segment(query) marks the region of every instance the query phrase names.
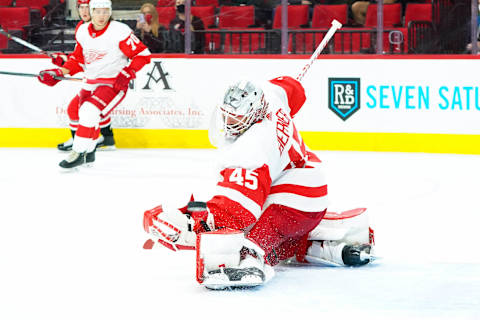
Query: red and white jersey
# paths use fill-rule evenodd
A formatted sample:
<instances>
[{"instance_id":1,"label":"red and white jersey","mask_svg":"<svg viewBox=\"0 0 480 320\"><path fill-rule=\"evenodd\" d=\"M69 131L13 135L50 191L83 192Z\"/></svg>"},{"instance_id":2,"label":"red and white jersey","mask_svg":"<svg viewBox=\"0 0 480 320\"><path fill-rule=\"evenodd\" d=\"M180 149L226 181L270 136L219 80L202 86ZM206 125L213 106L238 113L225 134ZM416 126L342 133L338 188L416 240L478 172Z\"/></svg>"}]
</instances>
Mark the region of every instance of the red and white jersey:
<instances>
[{"instance_id":1,"label":"red and white jersey","mask_svg":"<svg viewBox=\"0 0 480 320\"><path fill-rule=\"evenodd\" d=\"M77 43L74 51L69 58L64 67L70 70L72 75L78 71L78 67L83 65L84 75L87 79L110 78L115 78L123 68L129 64L129 59L141 58L129 65L136 71L140 70L145 64L149 62L151 53L148 49L133 33L128 25L115 21L111 21L103 30L99 31L94 30L92 23L84 23L79 26L75 35Z\"/></svg>"},{"instance_id":2,"label":"red and white jersey","mask_svg":"<svg viewBox=\"0 0 480 320\"><path fill-rule=\"evenodd\" d=\"M82 20L80 20L77 24L75 28L75 34L76 34L80 26L87 23ZM74 55L73 57L73 52L67 56L67 60L70 59L75 59ZM78 63L81 68L78 72L83 72L84 68L83 64L79 62L80 63ZM77 72L73 73L71 73L69 74L73 75Z\"/></svg>"},{"instance_id":3,"label":"red and white jersey","mask_svg":"<svg viewBox=\"0 0 480 320\"><path fill-rule=\"evenodd\" d=\"M321 212L327 208L327 185L322 169L322 164L315 154L308 150L293 122L292 118L299 110L306 100L304 90L299 82L290 77L278 77L261 86L265 95L265 99L269 104L267 115L262 121L255 124L230 144L224 145L220 150L221 154L220 158L221 176L220 180L217 184L214 197L207 203L210 210L215 215L215 222L217 226L227 226L235 228L244 228L256 221L267 207L272 204L278 204L307 212Z\"/></svg>"}]
</instances>

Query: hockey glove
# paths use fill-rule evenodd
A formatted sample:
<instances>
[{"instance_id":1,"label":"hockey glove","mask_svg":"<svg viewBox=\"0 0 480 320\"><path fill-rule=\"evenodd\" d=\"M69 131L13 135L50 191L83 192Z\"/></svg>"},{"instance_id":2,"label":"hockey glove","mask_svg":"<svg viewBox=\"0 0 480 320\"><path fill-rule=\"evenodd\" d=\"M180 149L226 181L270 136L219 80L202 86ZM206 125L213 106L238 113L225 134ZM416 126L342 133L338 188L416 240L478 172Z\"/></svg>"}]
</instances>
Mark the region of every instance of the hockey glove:
<instances>
[{"instance_id":1,"label":"hockey glove","mask_svg":"<svg viewBox=\"0 0 480 320\"><path fill-rule=\"evenodd\" d=\"M196 235L192 230L194 222L188 215L184 214L178 209L169 208L165 206L160 205L145 212L144 215L143 223L145 231L153 236L157 241L157 242L174 251L189 249L195 249Z\"/></svg>"},{"instance_id":2,"label":"hockey glove","mask_svg":"<svg viewBox=\"0 0 480 320\"><path fill-rule=\"evenodd\" d=\"M52 54L52 60L51 60L53 64L59 67L62 67L65 63L67 59L67 57L65 54L61 53L56 53Z\"/></svg>"},{"instance_id":3,"label":"hockey glove","mask_svg":"<svg viewBox=\"0 0 480 320\"><path fill-rule=\"evenodd\" d=\"M194 220L193 231L196 233L214 231L215 229L214 217L209 211L205 202L195 201L190 201L187 206L185 214L186 214Z\"/></svg>"},{"instance_id":4,"label":"hockey glove","mask_svg":"<svg viewBox=\"0 0 480 320\"><path fill-rule=\"evenodd\" d=\"M57 77L62 77L63 75L63 71L62 73L61 69L57 68L58 69L50 69L41 71L37 77L40 82L49 86L53 86L57 84L60 80L54 78Z\"/></svg>"},{"instance_id":5,"label":"hockey glove","mask_svg":"<svg viewBox=\"0 0 480 320\"><path fill-rule=\"evenodd\" d=\"M135 79L136 75L134 70L128 67L125 67L118 75L115 80L114 86L114 90L118 91L122 91L126 92L128 89L129 82L134 79Z\"/></svg>"}]
</instances>

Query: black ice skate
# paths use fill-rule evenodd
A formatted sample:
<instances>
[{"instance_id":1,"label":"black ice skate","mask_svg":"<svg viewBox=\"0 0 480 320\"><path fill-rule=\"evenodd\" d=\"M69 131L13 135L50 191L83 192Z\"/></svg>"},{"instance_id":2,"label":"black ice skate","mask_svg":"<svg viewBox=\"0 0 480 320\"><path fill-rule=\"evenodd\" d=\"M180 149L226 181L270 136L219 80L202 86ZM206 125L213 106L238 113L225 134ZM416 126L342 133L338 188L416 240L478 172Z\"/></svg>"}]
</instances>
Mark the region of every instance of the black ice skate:
<instances>
[{"instance_id":1,"label":"black ice skate","mask_svg":"<svg viewBox=\"0 0 480 320\"><path fill-rule=\"evenodd\" d=\"M57 149L61 151L70 151L72 150L73 142L73 138L71 138L65 142L61 143L57 145Z\"/></svg>"},{"instance_id":2,"label":"black ice skate","mask_svg":"<svg viewBox=\"0 0 480 320\"><path fill-rule=\"evenodd\" d=\"M70 151L72 150L73 142L76 132L76 131L71 129L70 131L71 131L72 138L64 142L57 145L57 149L61 151Z\"/></svg>"},{"instance_id":3,"label":"black ice skate","mask_svg":"<svg viewBox=\"0 0 480 320\"><path fill-rule=\"evenodd\" d=\"M94 151L86 153L85 158L85 162L87 166L91 166L95 160L95 149Z\"/></svg>"},{"instance_id":4,"label":"black ice skate","mask_svg":"<svg viewBox=\"0 0 480 320\"><path fill-rule=\"evenodd\" d=\"M347 266L359 266L364 265L368 263L373 260L370 254L371 250L371 246L368 244L364 244L360 245L346 245L342 250L342 257L343 263Z\"/></svg>"},{"instance_id":5,"label":"black ice skate","mask_svg":"<svg viewBox=\"0 0 480 320\"><path fill-rule=\"evenodd\" d=\"M113 136L100 136L98 140L97 139L96 149L99 150L105 151L110 150L114 150L116 149L115 142Z\"/></svg>"},{"instance_id":6,"label":"black ice skate","mask_svg":"<svg viewBox=\"0 0 480 320\"><path fill-rule=\"evenodd\" d=\"M375 256L373 254L371 244L361 244L357 245L334 241L312 241L312 243L308 249L304 259L310 263L331 266L359 266L364 265L374 260Z\"/></svg>"},{"instance_id":7,"label":"black ice skate","mask_svg":"<svg viewBox=\"0 0 480 320\"><path fill-rule=\"evenodd\" d=\"M85 159L86 157L84 152L82 153L78 153L72 150L67 158L59 163L59 166L65 169L71 169L80 166L85 163Z\"/></svg>"}]
</instances>

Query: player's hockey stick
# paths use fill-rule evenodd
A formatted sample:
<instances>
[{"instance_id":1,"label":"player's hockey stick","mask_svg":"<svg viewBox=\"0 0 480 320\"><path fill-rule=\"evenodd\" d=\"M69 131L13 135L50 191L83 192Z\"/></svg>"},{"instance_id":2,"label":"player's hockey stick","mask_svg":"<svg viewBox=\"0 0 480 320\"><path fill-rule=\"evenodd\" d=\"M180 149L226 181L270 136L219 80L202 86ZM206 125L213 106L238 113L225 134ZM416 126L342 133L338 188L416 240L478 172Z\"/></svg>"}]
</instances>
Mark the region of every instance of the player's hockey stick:
<instances>
[{"instance_id":1,"label":"player's hockey stick","mask_svg":"<svg viewBox=\"0 0 480 320\"><path fill-rule=\"evenodd\" d=\"M64 80L78 82L90 84L113 84L115 80L113 79L90 79L78 78L70 77L54 76L55 79L60 80ZM40 76L38 74L26 73L9 72L5 71L0 71L0 74L7 75L19 76L30 77L36 77Z\"/></svg>"},{"instance_id":2,"label":"player's hockey stick","mask_svg":"<svg viewBox=\"0 0 480 320\"><path fill-rule=\"evenodd\" d=\"M321 42L316 49L310 58L308 62L303 68L302 70L296 78L299 81L301 81L310 67L318 57L322 51L326 46L328 42L332 37L336 31L336 30L341 28L342 24L336 20L335 19L332 21L332 25Z\"/></svg>"},{"instance_id":3,"label":"player's hockey stick","mask_svg":"<svg viewBox=\"0 0 480 320\"><path fill-rule=\"evenodd\" d=\"M12 35L7 32L0 26L0 34L2 34L6 36L7 38L12 40L34 51L39 53L48 55L48 56L52 57L52 53L47 52L36 46L24 40Z\"/></svg>"}]
</instances>

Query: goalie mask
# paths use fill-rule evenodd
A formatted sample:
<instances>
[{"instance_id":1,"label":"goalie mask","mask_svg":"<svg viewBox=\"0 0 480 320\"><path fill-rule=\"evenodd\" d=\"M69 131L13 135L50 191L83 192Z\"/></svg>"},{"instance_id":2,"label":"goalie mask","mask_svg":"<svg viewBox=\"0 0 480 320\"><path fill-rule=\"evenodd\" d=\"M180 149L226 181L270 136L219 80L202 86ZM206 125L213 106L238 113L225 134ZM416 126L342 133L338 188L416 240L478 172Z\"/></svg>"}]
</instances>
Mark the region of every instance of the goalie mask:
<instances>
[{"instance_id":1,"label":"goalie mask","mask_svg":"<svg viewBox=\"0 0 480 320\"><path fill-rule=\"evenodd\" d=\"M257 85L250 81L242 80L231 85L227 90L223 100L223 104L220 108L225 136L231 138L238 137L255 123L263 119L266 113L267 108L267 104L264 98L263 90Z\"/></svg>"}]
</instances>

